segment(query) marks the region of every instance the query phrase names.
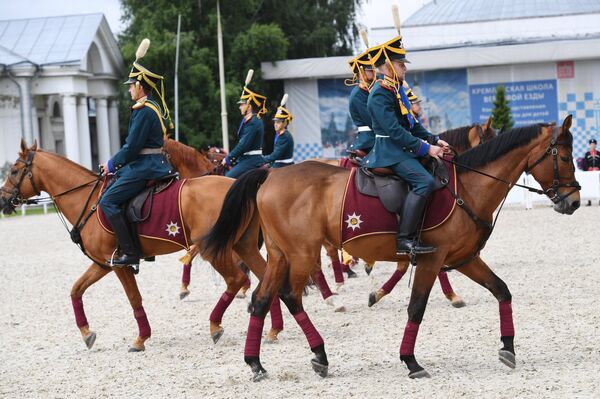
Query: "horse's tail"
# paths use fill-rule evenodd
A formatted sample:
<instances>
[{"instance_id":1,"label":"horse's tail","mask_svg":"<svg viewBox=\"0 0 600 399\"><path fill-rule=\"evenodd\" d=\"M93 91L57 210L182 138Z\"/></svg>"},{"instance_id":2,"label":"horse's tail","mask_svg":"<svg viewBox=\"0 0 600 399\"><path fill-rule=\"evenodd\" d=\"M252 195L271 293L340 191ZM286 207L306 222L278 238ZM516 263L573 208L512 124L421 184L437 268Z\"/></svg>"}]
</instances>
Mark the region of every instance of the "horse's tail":
<instances>
[{"instance_id":1,"label":"horse's tail","mask_svg":"<svg viewBox=\"0 0 600 399\"><path fill-rule=\"evenodd\" d=\"M211 259L222 259L248 227L256 211L256 200L257 192L268 176L269 171L266 169L255 169L244 174L232 185L225 197L222 209L216 222L209 232L203 239L203 255Z\"/></svg>"}]
</instances>

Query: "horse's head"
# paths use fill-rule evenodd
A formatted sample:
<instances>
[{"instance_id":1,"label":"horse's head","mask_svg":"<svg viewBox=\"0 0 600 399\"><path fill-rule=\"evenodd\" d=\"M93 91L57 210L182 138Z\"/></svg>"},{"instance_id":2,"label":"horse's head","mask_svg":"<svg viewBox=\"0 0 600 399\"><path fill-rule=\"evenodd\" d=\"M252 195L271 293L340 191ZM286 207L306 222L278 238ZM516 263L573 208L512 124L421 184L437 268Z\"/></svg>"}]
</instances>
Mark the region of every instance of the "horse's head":
<instances>
[{"instance_id":1,"label":"horse's head","mask_svg":"<svg viewBox=\"0 0 600 399\"><path fill-rule=\"evenodd\" d=\"M26 199L40 194L38 187L33 178L33 159L38 148L36 141L30 149L24 140L21 140L21 150L18 158L10 168L7 180L0 189L0 211L6 214L14 212L17 206L26 202Z\"/></svg>"},{"instance_id":2,"label":"horse's head","mask_svg":"<svg viewBox=\"0 0 600 399\"><path fill-rule=\"evenodd\" d=\"M537 148L530 152L527 159L526 169L542 187L545 193L554 203L554 210L562 214L572 214L580 205L580 186L575 177L575 168L572 154L573 148L572 144L573 138L570 129L572 121L572 116L568 115L560 127L553 123L542 127L541 137L543 138Z\"/></svg>"},{"instance_id":3,"label":"horse's head","mask_svg":"<svg viewBox=\"0 0 600 399\"><path fill-rule=\"evenodd\" d=\"M491 115L486 122L482 125L476 124L472 125L472 126L468 133L469 148L473 148L488 141L497 136L496 131L491 127L492 119Z\"/></svg>"}]
</instances>

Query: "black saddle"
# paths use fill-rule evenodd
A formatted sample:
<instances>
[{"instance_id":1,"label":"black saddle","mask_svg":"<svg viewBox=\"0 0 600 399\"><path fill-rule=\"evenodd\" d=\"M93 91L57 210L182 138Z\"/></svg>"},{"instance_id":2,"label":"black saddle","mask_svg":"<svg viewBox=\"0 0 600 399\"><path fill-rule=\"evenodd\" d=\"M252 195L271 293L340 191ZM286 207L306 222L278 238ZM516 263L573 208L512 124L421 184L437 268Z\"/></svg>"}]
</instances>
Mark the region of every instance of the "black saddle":
<instances>
[{"instance_id":1,"label":"black saddle","mask_svg":"<svg viewBox=\"0 0 600 399\"><path fill-rule=\"evenodd\" d=\"M173 182L179 179L179 173L173 173L156 180L149 180L145 189L129 201L125 207L125 214L129 223L138 223L146 221L151 215L153 195L161 192L168 188ZM148 199L149 205L146 215L143 215L142 208Z\"/></svg>"},{"instance_id":2,"label":"black saddle","mask_svg":"<svg viewBox=\"0 0 600 399\"><path fill-rule=\"evenodd\" d=\"M398 176L394 174L390 169L384 168L369 169L365 167L361 167L355 174L355 183L359 192L365 195L373 197L379 197L386 210L399 214L401 213L404 201L409 190L408 184ZM433 175L435 182L435 190L442 188L448 184L449 176L445 163L440 160L430 157L424 166Z\"/></svg>"}]
</instances>

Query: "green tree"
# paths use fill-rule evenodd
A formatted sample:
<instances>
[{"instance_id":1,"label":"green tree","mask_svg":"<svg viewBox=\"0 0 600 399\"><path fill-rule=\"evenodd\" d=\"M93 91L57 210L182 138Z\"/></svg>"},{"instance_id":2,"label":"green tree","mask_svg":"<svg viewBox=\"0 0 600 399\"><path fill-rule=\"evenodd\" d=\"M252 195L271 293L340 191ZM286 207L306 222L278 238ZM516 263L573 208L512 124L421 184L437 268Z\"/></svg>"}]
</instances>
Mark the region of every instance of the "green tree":
<instances>
[{"instance_id":1,"label":"green tree","mask_svg":"<svg viewBox=\"0 0 600 399\"><path fill-rule=\"evenodd\" d=\"M499 85L496 89L496 94L494 102L494 107L492 111L492 127L498 129L508 130L512 129L514 123L513 122L511 110L510 106L510 102L506 99L505 86Z\"/></svg>"},{"instance_id":2,"label":"green tree","mask_svg":"<svg viewBox=\"0 0 600 399\"><path fill-rule=\"evenodd\" d=\"M235 130L240 118L236 105L248 68L256 71L250 88L268 96L270 112L276 108L283 93L282 82L266 82L261 79L260 63L284 59L341 55L350 55L358 32L354 20L362 0L248 0L242 1L220 0L225 64L228 119L231 142L235 142ZM140 63L151 70L164 76L167 104L173 113L173 87L177 17L180 13L182 17L179 68L179 125L181 140L196 147L221 143L220 97L218 74L216 0L121 0L124 13L123 20L128 27L118 37L128 73L138 44L146 36L152 43L146 56ZM122 92L121 133L125 136L131 101L125 88ZM273 139L267 138L267 148ZM264 122L271 123L268 117Z\"/></svg>"}]
</instances>

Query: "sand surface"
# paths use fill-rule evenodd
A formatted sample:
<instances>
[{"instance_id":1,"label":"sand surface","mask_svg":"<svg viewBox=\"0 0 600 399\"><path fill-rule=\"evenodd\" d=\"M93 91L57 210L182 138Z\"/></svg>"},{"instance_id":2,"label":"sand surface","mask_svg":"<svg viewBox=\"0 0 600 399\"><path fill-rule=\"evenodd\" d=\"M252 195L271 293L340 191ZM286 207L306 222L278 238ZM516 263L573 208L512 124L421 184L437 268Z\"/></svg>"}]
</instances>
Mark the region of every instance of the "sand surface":
<instances>
[{"instance_id":1,"label":"sand surface","mask_svg":"<svg viewBox=\"0 0 600 399\"><path fill-rule=\"evenodd\" d=\"M584 207L571 216L559 215L546 206L527 211L513 208L503 211L493 235L481 257L507 283L513 295L517 368L509 369L498 360L497 353L500 347L498 305L490 293L457 272L449 273L456 292L467 302L466 308L453 309L435 284L415 348L418 361L432 374L432 379L410 380L398 354L410 291L407 274L391 294L372 308L367 308L367 299L373 283L359 266L355 268L360 278L349 280L340 295L349 311L335 314L313 289L305 299L305 308L325 340L330 365L330 376L322 380L310 368L311 353L305 339L292 317L284 312L286 330L280 334L280 343L262 346L262 361L271 378L259 383L250 382L251 372L243 361L243 348L248 320L245 299L235 299L224 318L225 334L216 346L210 341L207 317L226 285L207 263L197 260L192 271L191 295L183 302L178 299L181 269L177 259L181 254L162 257L153 264L145 264L138 280L153 333L143 353L126 352L138 332L131 308L116 277L111 273L87 291L84 297L87 317L98 337L93 349L87 350L76 327L69 296L72 284L90 263L70 241L56 214L0 219L0 397L14 398L127 397L162 398L170 397L221 398L371 397L408 398L446 397L529 398L600 397L600 207ZM377 286L384 282L396 266L390 263L378 263L372 275ZM332 284L332 273L329 268L324 271Z\"/></svg>"}]
</instances>

